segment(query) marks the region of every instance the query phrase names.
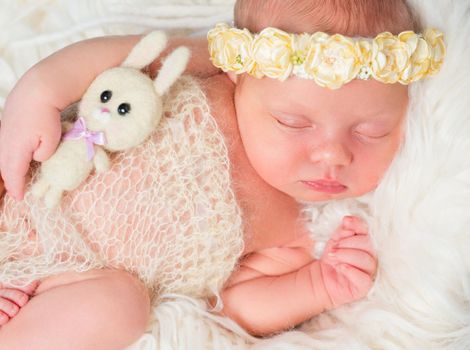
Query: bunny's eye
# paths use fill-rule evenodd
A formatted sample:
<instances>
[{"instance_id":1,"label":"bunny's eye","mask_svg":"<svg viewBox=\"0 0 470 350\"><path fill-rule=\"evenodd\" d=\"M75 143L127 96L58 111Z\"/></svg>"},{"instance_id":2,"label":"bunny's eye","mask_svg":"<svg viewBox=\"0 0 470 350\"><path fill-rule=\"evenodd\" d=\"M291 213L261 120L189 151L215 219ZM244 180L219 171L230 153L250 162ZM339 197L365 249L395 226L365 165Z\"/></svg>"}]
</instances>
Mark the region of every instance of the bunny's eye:
<instances>
[{"instance_id":1,"label":"bunny's eye","mask_svg":"<svg viewBox=\"0 0 470 350\"><path fill-rule=\"evenodd\" d=\"M108 102L111 99L112 95L112 91L108 90L107 90L103 92L102 91L100 98L101 102L104 103Z\"/></svg>"},{"instance_id":2,"label":"bunny's eye","mask_svg":"<svg viewBox=\"0 0 470 350\"><path fill-rule=\"evenodd\" d=\"M120 115L123 116L131 111L131 107L129 103L123 103L119 105L117 110Z\"/></svg>"}]
</instances>

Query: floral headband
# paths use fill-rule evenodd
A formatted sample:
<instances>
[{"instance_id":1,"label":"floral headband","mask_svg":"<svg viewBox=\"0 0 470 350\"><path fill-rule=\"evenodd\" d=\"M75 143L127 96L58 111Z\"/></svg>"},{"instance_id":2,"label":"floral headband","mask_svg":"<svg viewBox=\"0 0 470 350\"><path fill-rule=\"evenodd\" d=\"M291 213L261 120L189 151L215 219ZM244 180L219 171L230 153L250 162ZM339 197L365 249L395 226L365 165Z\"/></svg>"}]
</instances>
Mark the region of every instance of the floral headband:
<instances>
[{"instance_id":1,"label":"floral headband","mask_svg":"<svg viewBox=\"0 0 470 350\"><path fill-rule=\"evenodd\" d=\"M446 51L442 33L434 29L427 29L423 35L408 31L403 32L396 36L388 32L381 33L373 39L359 38L351 38L338 34L331 35L321 32L311 34L290 34L278 29L270 27L264 29L258 34L253 35L246 29L241 30L221 23L208 32L209 52L214 65L226 72L231 71L237 74L246 73L258 78L265 76L283 81L291 75L314 80L320 86L336 89L356 78L367 80L371 77L383 83L396 83L407 84L437 73L442 65Z\"/></svg>"}]
</instances>

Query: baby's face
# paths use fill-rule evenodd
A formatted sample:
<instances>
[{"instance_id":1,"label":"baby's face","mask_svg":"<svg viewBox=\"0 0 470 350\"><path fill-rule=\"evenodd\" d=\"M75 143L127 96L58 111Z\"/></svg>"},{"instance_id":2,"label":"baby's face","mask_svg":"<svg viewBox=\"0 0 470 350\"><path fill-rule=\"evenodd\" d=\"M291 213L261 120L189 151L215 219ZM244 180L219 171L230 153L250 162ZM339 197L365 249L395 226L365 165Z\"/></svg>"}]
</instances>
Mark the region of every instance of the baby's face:
<instances>
[{"instance_id":1,"label":"baby's face","mask_svg":"<svg viewBox=\"0 0 470 350\"><path fill-rule=\"evenodd\" d=\"M316 85L313 81L297 78L291 78L284 82L267 78L259 79L248 76L238 79L235 100L239 129L248 158L256 171L267 183L300 201L319 201L360 196L374 189L391 163L402 139L402 127L408 103L408 94L407 87L397 84L384 84L371 80L367 81L355 80L336 90L330 90Z\"/></svg>"}]
</instances>

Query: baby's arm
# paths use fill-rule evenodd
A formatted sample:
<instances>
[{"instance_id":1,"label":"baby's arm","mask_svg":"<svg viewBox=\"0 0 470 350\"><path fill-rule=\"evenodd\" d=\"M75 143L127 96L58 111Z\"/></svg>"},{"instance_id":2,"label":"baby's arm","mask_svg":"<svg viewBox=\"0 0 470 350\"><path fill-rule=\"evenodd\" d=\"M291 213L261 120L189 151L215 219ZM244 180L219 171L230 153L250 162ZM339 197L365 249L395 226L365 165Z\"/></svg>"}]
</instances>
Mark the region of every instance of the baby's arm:
<instances>
[{"instance_id":1,"label":"baby's arm","mask_svg":"<svg viewBox=\"0 0 470 350\"><path fill-rule=\"evenodd\" d=\"M261 276L233 285L222 292L222 298L224 305L223 314L233 319L253 335L260 336L266 335L290 328L330 308L331 302L324 286L319 261L314 261L298 270L278 276Z\"/></svg>"},{"instance_id":2,"label":"baby's arm","mask_svg":"<svg viewBox=\"0 0 470 350\"><path fill-rule=\"evenodd\" d=\"M61 136L60 111L75 101L79 100L93 79L101 72L111 67L119 65L126 57L133 46L140 40L140 36L115 36L86 40L67 47L57 52L35 65L22 77L8 96L3 113L0 134L0 170L7 191L15 198L21 199L23 195L25 178L31 159L43 161L50 157L57 147ZM193 57L186 71L191 74L209 76L218 72L211 64L208 57L206 39L194 39L172 38L166 51L167 52L182 44L190 48ZM150 74L154 74L161 64L159 59L150 66Z\"/></svg>"},{"instance_id":3,"label":"baby's arm","mask_svg":"<svg viewBox=\"0 0 470 350\"><path fill-rule=\"evenodd\" d=\"M224 303L223 313L235 320L254 335L264 335L290 328L324 311L359 299L365 296L372 285L372 279L376 269L376 262L364 224L359 219L347 217L330 241L321 260L311 261L305 265L293 271L279 265L279 259L262 262L263 257L255 256L247 258L253 262L250 266L243 265L238 274L234 276L235 281L222 292L222 299ZM275 268L280 272L275 276Z\"/></svg>"}]
</instances>

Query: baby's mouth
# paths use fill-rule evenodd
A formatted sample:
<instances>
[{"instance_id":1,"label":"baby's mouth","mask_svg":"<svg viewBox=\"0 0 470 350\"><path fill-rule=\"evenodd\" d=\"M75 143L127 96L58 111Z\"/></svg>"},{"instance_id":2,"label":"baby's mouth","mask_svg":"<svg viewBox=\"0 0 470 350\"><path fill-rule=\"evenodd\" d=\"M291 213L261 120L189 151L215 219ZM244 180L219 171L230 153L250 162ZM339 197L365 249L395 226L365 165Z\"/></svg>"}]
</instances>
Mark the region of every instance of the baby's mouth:
<instances>
[{"instance_id":1,"label":"baby's mouth","mask_svg":"<svg viewBox=\"0 0 470 350\"><path fill-rule=\"evenodd\" d=\"M333 194L338 194L346 191L348 187L335 180L325 179L317 179L319 180L305 181L300 181L309 188L314 190L318 192Z\"/></svg>"}]
</instances>

